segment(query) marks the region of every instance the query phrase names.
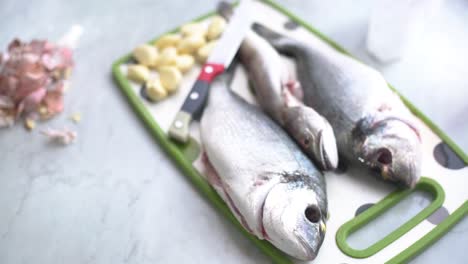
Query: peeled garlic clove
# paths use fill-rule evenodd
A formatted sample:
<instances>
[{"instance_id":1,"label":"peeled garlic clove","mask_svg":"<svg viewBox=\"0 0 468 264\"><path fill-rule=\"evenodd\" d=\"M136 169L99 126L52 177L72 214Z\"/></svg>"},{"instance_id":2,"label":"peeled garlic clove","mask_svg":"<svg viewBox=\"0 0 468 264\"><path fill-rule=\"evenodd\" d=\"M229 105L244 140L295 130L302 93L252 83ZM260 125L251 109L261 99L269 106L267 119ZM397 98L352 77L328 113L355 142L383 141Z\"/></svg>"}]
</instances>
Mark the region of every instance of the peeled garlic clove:
<instances>
[{"instance_id":1,"label":"peeled garlic clove","mask_svg":"<svg viewBox=\"0 0 468 264\"><path fill-rule=\"evenodd\" d=\"M204 36L206 33L206 28L203 24L195 22L191 23L189 23L184 25L180 28L180 32L185 36L195 35L199 35Z\"/></svg>"},{"instance_id":2,"label":"peeled garlic clove","mask_svg":"<svg viewBox=\"0 0 468 264\"><path fill-rule=\"evenodd\" d=\"M75 113L71 115L70 118L74 123L79 123L81 120L81 114L79 113Z\"/></svg>"},{"instance_id":3,"label":"peeled garlic clove","mask_svg":"<svg viewBox=\"0 0 468 264\"><path fill-rule=\"evenodd\" d=\"M36 125L35 121L29 118L26 118L25 121L25 126L29 131L33 130L36 126Z\"/></svg>"},{"instance_id":4,"label":"peeled garlic clove","mask_svg":"<svg viewBox=\"0 0 468 264\"><path fill-rule=\"evenodd\" d=\"M177 48L178 52L181 54L191 54L193 53L205 44L206 42L204 37L200 35L191 35L182 39L179 44Z\"/></svg>"},{"instance_id":5,"label":"peeled garlic clove","mask_svg":"<svg viewBox=\"0 0 468 264\"><path fill-rule=\"evenodd\" d=\"M157 60L155 64L156 67L171 66L175 66L177 62L177 49L174 47L165 47L167 48L163 49Z\"/></svg>"},{"instance_id":6,"label":"peeled garlic clove","mask_svg":"<svg viewBox=\"0 0 468 264\"><path fill-rule=\"evenodd\" d=\"M183 73L185 73L190 70L193 66L195 61L193 57L193 56L185 54L178 56L177 59L176 67Z\"/></svg>"},{"instance_id":7,"label":"peeled garlic clove","mask_svg":"<svg viewBox=\"0 0 468 264\"><path fill-rule=\"evenodd\" d=\"M180 35L170 33L172 34L167 34L158 39L155 43L155 46L160 50L170 46L177 46L181 39L182 39Z\"/></svg>"},{"instance_id":8,"label":"peeled garlic clove","mask_svg":"<svg viewBox=\"0 0 468 264\"><path fill-rule=\"evenodd\" d=\"M226 21L223 17L219 16L214 16L211 21L208 28L207 33L206 35L208 40L213 40L219 38L223 32L226 26Z\"/></svg>"},{"instance_id":9,"label":"peeled garlic clove","mask_svg":"<svg viewBox=\"0 0 468 264\"><path fill-rule=\"evenodd\" d=\"M146 82L146 94L151 100L155 101L159 101L167 97L167 92L162 85L159 79L160 78L154 78Z\"/></svg>"},{"instance_id":10,"label":"peeled garlic clove","mask_svg":"<svg viewBox=\"0 0 468 264\"><path fill-rule=\"evenodd\" d=\"M142 44L134 49L133 52L133 57L140 63L146 66L151 66L155 63L158 56L158 54L157 49L153 46L146 44Z\"/></svg>"},{"instance_id":11,"label":"peeled garlic clove","mask_svg":"<svg viewBox=\"0 0 468 264\"><path fill-rule=\"evenodd\" d=\"M178 68L173 66L164 66L166 67L161 67L158 72L162 86L170 93L176 91L182 79L182 75Z\"/></svg>"},{"instance_id":12,"label":"peeled garlic clove","mask_svg":"<svg viewBox=\"0 0 468 264\"><path fill-rule=\"evenodd\" d=\"M139 83L144 83L147 79L148 81L149 75L150 73L148 68L146 66L139 64L136 64L128 66L127 71L127 76L129 79Z\"/></svg>"},{"instance_id":13,"label":"peeled garlic clove","mask_svg":"<svg viewBox=\"0 0 468 264\"><path fill-rule=\"evenodd\" d=\"M208 57L211 53L215 46L217 42L218 41L212 41L198 49L197 54L197 60L201 63L205 63Z\"/></svg>"}]
</instances>

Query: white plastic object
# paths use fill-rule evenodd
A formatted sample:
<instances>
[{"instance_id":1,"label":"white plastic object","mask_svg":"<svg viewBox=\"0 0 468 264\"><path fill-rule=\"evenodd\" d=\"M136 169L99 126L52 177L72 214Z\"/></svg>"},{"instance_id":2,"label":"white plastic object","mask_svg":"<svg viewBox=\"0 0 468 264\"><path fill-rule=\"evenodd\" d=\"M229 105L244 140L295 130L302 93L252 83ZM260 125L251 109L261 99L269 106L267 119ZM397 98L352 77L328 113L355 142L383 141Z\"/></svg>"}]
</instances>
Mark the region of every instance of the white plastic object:
<instances>
[{"instance_id":1,"label":"white plastic object","mask_svg":"<svg viewBox=\"0 0 468 264\"><path fill-rule=\"evenodd\" d=\"M424 23L434 12L440 6L441 0L380 0L373 3L375 3L371 13L368 28L366 44L368 52L381 62L385 63L395 61L402 58L410 45L409 44L413 36L416 36L421 33Z\"/></svg>"}]
</instances>

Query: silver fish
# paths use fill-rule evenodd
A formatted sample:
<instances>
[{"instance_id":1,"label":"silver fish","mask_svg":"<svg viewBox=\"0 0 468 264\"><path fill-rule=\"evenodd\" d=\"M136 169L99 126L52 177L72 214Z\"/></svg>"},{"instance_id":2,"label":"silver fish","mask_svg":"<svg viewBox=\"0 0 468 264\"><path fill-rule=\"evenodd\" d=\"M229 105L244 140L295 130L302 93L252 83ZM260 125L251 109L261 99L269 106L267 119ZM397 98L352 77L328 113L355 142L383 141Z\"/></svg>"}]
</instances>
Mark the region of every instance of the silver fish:
<instances>
[{"instance_id":1,"label":"silver fish","mask_svg":"<svg viewBox=\"0 0 468 264\"><path fill-rule=\"evenodd\" d=\"M336 169L338 162L338 154L334 132L328 121L311 108L305 105L293 96L301 93L299 83L292 79L279 54L267 41L251 31L246 36L239 50L239 56L240 60L246 69L247 74L253 85L256 95L257 101L264 111L289 133L289 134L301 147L306 154L323 170L331 170Z\"/></svg>"},{"instance_id":2,"label":"silver fish","mask_svg":"<svg viewBox=\"0 0 468 264\"><path fill-rule=\"evenodd\" d=\"M380 73L350 57L340 53L316 37L309 38L305 41L293 39L279 34L259 24L255 24L254 30L269 41L277 50L295 58L297 64L298 74L304 93L304 102L315 109L329 121L334 130L340 154L348 161L361 163L379 172L383 179L397 182L409 187L414 187L420 177L422 149L419 131L414 123L413 116L396 94L390 90L386 82Z\"/></svg>"},{"instance_id":3,"label":"silver fish","mask_svg":"<svg viewBox=\"0 0 468 264\"><path fill-rule=\"evenodd\" d=\"M224 75L217 78L212 85L208 101L201 122L201 139L204 150L204 162L209 182L223 199L242 225L258 238L267 240L285 253L302 260L311 260L315 258L324 239L326 218L328 213L325 180L322 174L283 130L257 107L249 104L229 90L228 78Z\"/></svg>"}]
</instances>

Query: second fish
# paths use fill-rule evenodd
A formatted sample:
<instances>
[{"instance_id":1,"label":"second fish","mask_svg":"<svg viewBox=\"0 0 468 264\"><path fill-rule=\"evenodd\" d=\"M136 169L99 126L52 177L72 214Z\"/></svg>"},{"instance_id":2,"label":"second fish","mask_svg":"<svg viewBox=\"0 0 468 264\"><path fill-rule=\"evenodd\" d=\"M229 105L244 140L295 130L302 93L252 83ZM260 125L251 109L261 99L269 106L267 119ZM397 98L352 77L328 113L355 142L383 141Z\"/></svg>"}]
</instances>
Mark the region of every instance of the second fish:
<instances>
[{"instance_id":1,"label":"second fish","mask_svg":"<svg viewBox=\"0 0 468 264\"><path fill-rule=\"evenodd\" d=\"M248 77L253 85L257 101L263 110L281 126L283 127L309 157L323 170L332 170L336 168L338 164L338 153L334 133L332 128L328 121L320 115L313 109L303 104L297 97L301 97L301 90L300 85L297 81L293 80L278 52L264 39L252 31L248 33L241 46L239 52L240 59L247 72Z\"/></svg>"}]
</instances>

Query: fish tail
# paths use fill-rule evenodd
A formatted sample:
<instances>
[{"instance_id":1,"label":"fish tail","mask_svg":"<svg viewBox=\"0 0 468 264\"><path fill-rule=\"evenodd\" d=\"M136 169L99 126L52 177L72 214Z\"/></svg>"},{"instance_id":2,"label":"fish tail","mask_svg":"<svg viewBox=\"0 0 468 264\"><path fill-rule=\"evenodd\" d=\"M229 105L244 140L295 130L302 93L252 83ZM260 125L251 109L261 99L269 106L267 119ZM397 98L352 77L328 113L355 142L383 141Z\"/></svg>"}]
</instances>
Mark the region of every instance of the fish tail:
<instances>
[{"instance_id":1,"label":"fish tail","mask_svg":"<svg viewBox=\"0 0 468 264\"><path fill-rule=\"evenodd\" d=\"M264 38L277 50L281 53L289 55L294 55L295 51L295 47L297 46L296 41L273 30L263 25L258 23L254 23L252 27L253 30L259 35Z\"/></svg>"}]
</instances>

